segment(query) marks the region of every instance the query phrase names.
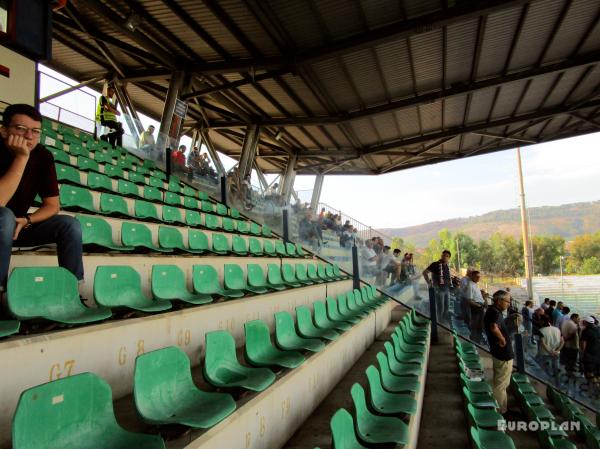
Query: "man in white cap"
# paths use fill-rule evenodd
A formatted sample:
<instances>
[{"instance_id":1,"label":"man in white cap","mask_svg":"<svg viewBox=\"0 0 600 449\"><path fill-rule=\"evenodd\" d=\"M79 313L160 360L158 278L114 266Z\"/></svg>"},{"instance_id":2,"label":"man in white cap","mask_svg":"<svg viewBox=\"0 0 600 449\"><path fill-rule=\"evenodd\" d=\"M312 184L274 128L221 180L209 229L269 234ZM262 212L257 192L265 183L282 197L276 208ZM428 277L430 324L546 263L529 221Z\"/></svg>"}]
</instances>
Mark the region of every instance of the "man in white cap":
<instances>
[{"instance_id":1,"label":"man in white cap","mask_svg":"<svg viewBox=\"0 0 600 449\"><path fill-rule=\"evenodd\" d=\"M582 361L584 369L584 373L586 378L591 381L600 375L600 331L596 325L595 317L589 316L583 320L584 328L581 333L580 340L580 348L582 355Z\"/></svg>"}]
</instances>

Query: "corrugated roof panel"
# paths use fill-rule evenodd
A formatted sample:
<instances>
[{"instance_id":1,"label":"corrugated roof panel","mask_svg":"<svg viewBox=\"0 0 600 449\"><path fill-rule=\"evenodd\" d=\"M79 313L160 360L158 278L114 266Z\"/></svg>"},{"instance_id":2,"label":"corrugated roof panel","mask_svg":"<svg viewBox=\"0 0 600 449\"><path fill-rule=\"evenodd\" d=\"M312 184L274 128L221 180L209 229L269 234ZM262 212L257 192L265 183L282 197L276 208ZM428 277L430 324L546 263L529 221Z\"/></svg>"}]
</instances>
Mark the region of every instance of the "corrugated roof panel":
<instances>
[{"instance_id":1,"label":"corrugated roof panel","mask_svg":"<svg viewBox=\"0 0 600 449\"><path fill-rule=\"evenodd\" d=\"M467 123L475 123L487 120L494 97L495 90L494 87L477 91L472 94L467 119Z\"/></svg>"},{"instance_id":2,"label":"corrugated roof panel","mask_svg":"<svg viewBox=\"0 0 600 449\"><path fill-rule=\"evenodd\" d=\"M477 72L477 78L482 78L501 73L507 60L510 47L517 29L519 19L521 15L523 6L499 11L489 15L487 19L482 45L480 59Z\"/></svg>"},{"instance_id":3,"label":"corrugated roof panel","mask_svg":"<svg viewBox=\"0 0 600 449\"><path fill-rule=\"evenodd\" d=\"M336 143L331 141L325 134L320 127L316 126L306 126L305 128L322 147L327 148L334 148Z\"/></svg>"},{"instance_id":4,"label":"corrugated roof panel","mask_svg":"<svg viewBox=\"0 0 600 449\"><path fill-rule=\"evenodd\" d=\"M402 14L400 2L393 0L360 0L367 25L371 29L386 25L386 24L399 21L402 19Z\"/></svg>"},{"instance_id":5,"label":"corrugated roof panel","mask_svg":"<svg viewBox=\"0 0 600 449\"><path fill-rule=\"evenodd\" d=\"M580 53L584 53L600 48L600 20L594 27L590 34L586 39L580 50Z\"/></svg>"},{"instance_id":6,"label":"corrugated roof panel","mask_svg":"<svg viewBox=\"0 0 600 449\"><path fill-rule=\"evenodd\" d=\"M422 15L431 13L441 9L441 2L438 0L404 0L404 7L407 17L410 18Z\"/></svg>"},{"instance_id":7,"label":"corrugated roof panel","mask_svg":"<svg viewBox=\"0 0 600 449\"><path fill-rule=\"evenodd\" d=\"M542 135L542 139L547 136L551 136L556 134L560 132L562 128L569 120L569 116L565 115L560 116L555 116L545 129Z\"/></svg>"},{"instance_id":8,"label":"corrugated roof panel","mask_svg":"<svg viewBox=\"0 0 600 449\"><path fill-rule=\"evenodd\" d=\"M545 100L551 93L550 89L557 75L555 74L549 74L533 79L517 111L517 115L528 112L532 112L541 107Z\"/></svg>"},{"instance_id":9,"label":"corrugated roof panel","mask_svg":"<svg viewBox=\"0 0 600 449\"><path fill-rule=\"evenodd\" d=\"M442 80L442 30L435 30L430 32L417 35L410 38L411 45L416 77L417 91L422 92L440 88Z\"/></svg>"},{"instance_id":10,"label":"corrugated roof panel","mask_svg":"<svg viewBox=\"0 0 600 449\"><path fill-rule=\"evenodd\" d=\"M365 119L354 120L349 124L362 145L371 145L380 143L378 137L376 133L373 125L368 118L363 118Z\"/></svg>"},{"instance_id":11,"label":"corrugated roof panel","mask_svg":"<svg viewBox=\"0 0 600 449\"><path fill-rule=\"evenodd\" d=\"M583 67L577 67L564 73L556 88L550 93L545 103L546 108L547 107L558 105L562 103L566 99L566 95L574 88L585 68Z\"/></svg>"},{"instance_id":12,"label":"corrugated roof panel","mask_svg":"<svg viewBox=\"0 0 600 449\"><path fill-rule=\"evenodd\" d=\"M322 106L313 93L300 76L291 74L287 74L281 77L312 112L315 115L325 115L327 112Z\"/></svg>"},{"instance_id":13,"label":"corrugated roof panel","mask_svg":"<svg viewBox=\"0 0 600 449\"><path fill-rule=\"evenodd\" d=\"M391 42L377 46L375 50L380 61L381 67L389 92L390 98L399 98L414 94L411 70L411 63L408 56L408 49L406 40L402 40Z\"/></svg>"},{"instance_id":14,"label":"corrugated roof panel","mask_svg":"<svg viewBox=\"0 0 600 449\"><path fill-rule=\"evenodd\" d=\"M312 150L319 149L315 144L307 135L303 130L297 127L286 127L285 130L295 138L304 148Z\"/></svg>"},{"instance_id":15,"label":"corrugated roof panel","mask_svg":"<svg viewBox=\"0 0 600 449\"><path fill-rule=\"evenodd\" d=\"M298 49L303 49L315 47L323 45L325 41L323 32L306 3L302 1L286 1L266 0L270 7L279 20L282 26L292 39Z\"/></svg>"},{"instance_id":16,"label":"corrugated roof panel","mask_svg":"<svg viewBox=\"0 0 600 449\"><path fill-rule=\"evenodd\" d=\"M363 24L362 13L356 2L349 2L345 0L319 0L314 3L327 28L327 30L333 39L336 40L360 33L365 31Z\"/></svg>"},{"instance_id":17,"label":"corrugated roof panel","mask_svg":"<svg viewBox=\"0 0 600 449\"><path fill-rule=\"evenodd\" d=\"M53 39L52 44L52 58L47 65L54 66L58 69L61 68L74 79L79 80L81 75L89 73L96 73L104 71L106 69L93 62L71 48L64 45L56 39Z\"/></svg>"},{"instance_id":18,"label":"corrugated roof panel","mask_svg":"<svg viewBox=\"0 0 600 449\"><path fill-rule=\"evenodd\" d=\"M384 141L398 138L402 137L399 134L399 128L396 123L394 113L388 113L386 114L379 114L373 118L373 122L377 130L379 135Z\"/></svg>"},{"instance_id":19,"label":"corrugated roof panel","mask_svg":"<svg viewBox=\"0 0 600 449\"><path fill-rule=\"evenodd\" d=\"M583 81L579 83L577 87L574 91L568 100L570 104L584 99L592 93L596 89L597 89L600 82L600 65L597 64Z\"/></svg>"},{"instance_id":20,"label":"corrugated roof panel","mask_svg":"<svg viewBox=\"0 0 600 449\"><path fill-rule=\"evenodd\" d=\"M475 150L478 143L479 143L480 137L480 136L472 134L464 134L463 137L462 142L462 146L460 150L462 152L467 152Z\"/></svg>"},{"instance_id":21,"label":"corrugated roof panel","mask_svg":"<svg viewBox=\"0 0 600 449\"><path fill-rule=\"evenodd\" d=\"M398 123L403 137L407 137L417 135L421 133L419 123L418 111L416 107L413 108L400 110L395 112L397 123Z\"/></svg>"},{"instance_id":22,"label":"corrugated roof panel","mask_svg":"<svg viewBox=\"0 0 600 449\"><path fill-rule=\"evenodd\" d=\"M463 122L464 116L464 111L466 103L466 96L456 96L448 98L444 101L444 126L445 128L461 126Z\"/></svg>"},{"instance_id":23,"label":"corrugated roof panel","mask_svg":"<svg viewBox=\"0 0 600 449\"><path fill-rule=\"evenodd\" d=\"M478 22L477 18L469 21L452 24L447 27L447 40L446 59L445 63L446 67L446 72L445 77L447 86L459 82L463 82L470 79L472 67L474 50L477 37Z\"/></svg>"},{"instance_id":24,"label":"corrugated roof panel","mask_svg":"<svg viewBox=\"0 0 600 449\"><path fill-rule=\"evenodd\" d=\"M581 0L572 2L561 26L556 34L543 62L549 62L567 58L575 49L579 41L583 38L585 30L590 26L600 10L600 3L596 0Z\"/></svg>"},{"instance_id":25,"label":"corrugated roof panel","mask_svg":"<svg viewBox=\"0 0 600 449\"><path fill-rule=\"evenodd\" d=\"M242 93L247 97L257 106L264 112L273 117L285 117L269 100L267 100L264 96L258 92L254 86L250 85L245 85L237 88L238 91Z\"/></svg>"},{"instance_id":26,"label":"corrugated roof panel","mask_svg":"<svg viewBox=\"0 0 600 449\"><path fill-rule=\"evenodd\" d=\"M319 62L312 65L313 70L337 106L343 110L354 110L359 108L358 100L355 96L352 89L345 76L337 60L329 60Z\"/></svg>"},{"instance_id":27,"label":"corrugated roof panel","mask_svg":"<svg viewBox=\"0 0 600 449\"><path fill-rule=\"evenodd\" d=\"M213 130L209 130L209 137L212 143L215 147L217 151L225 152L225 153L239 150L240 145L233 142L219 133Z\"/></svg>"},{"instance_id":28,"label":"corrugated roof panel","mask_svg":"<svg viewBox=\"0 0 600 449\"><path fill-rule=\"evenodd\" d=\"M497 119L510 116L514 111L517 102L521 95L526 83L525 79L500 86L500 91L492 114L492 119Z\"/></svg>"},{"instance_id":29,"label":"corrugated roof panel","mask_svg":"<svg viewBox=\"0 0 600 449\"><path fill-rule=\"evenodd\" d=\"M540 57L542 51L552 32L552 30L562 8L564 0L548 0L541 2L531 2L528 13L526 18L510 64L509 70L513 70L529 66L535 64Z\"/></svg>"},{"instance_id":30,"label":"corrugated roof panel","mask_svg":"<svg viewBox=\"0 0 600 449\"><path fill-rule=\"evenodd\" d=\"M385 101L385 91L376 66L376 62L371 49L365 49L345 55L342 58L351 79L362 101L367 105L379 102Z\"/></svg>"},{"instance_id":31,"label":"corrugated roof panel","mask_svg":"<svg viewBox=\"0 0 600 449\"><path fill-rule=\"evenodd\" d=\"M439 129L442 125L442 105L441 101L436 101L438 102L422 105L419 107L420 111L423 130L423 133L431 132Z\"/></svg>"},{"instance_id":32,"label":"corrugated roof panel","mask_svg":"<svg viewBox=\"0 0 600 449\"><path fill-rule=\"evenodd\" d=\"M163 112L164 102L140 88L130 83L127 87L128 94L137 107L141 107L144 113L153 117L159 119Z\"/></svg>"},{"instance_id":33,"label":"corrugated roof panel","mask_svg":"<svg viewBox=\"0 0 600 449\"><path fill-rule=\"evenodd\" d=\"M277 100L286 111L295 116L304 116L306 115L297 104L282 88L274 79L262 80L259 84Z\"/></svg>"}]
</instances>

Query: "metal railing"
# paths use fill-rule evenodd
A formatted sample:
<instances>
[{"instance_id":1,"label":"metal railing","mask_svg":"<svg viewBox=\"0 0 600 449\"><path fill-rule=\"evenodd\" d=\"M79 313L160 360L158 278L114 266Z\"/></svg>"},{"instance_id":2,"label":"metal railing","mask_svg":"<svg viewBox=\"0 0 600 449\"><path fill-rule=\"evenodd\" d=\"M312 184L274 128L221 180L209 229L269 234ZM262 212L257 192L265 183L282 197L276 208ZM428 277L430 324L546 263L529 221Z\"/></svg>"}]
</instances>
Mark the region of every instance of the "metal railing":
<instances>
[{"instance_id":1,"label":"metal railing","mask_svg":"<svg viewBox=\"0 0 600 449\"><path fill-rule=\"evenodd\" d=\"M316 213L320 213L320 211L324 209L326 213L329 213L340 216L342 226L348 220L352 226L357 229L357 233L358 237L364 240L374 237L381 237L386 244L390 244L392 240L392 237L379 231L375 230L371 227L342 212L341 210L327 204L319 202Z\"/></svg>"}]
</instances>

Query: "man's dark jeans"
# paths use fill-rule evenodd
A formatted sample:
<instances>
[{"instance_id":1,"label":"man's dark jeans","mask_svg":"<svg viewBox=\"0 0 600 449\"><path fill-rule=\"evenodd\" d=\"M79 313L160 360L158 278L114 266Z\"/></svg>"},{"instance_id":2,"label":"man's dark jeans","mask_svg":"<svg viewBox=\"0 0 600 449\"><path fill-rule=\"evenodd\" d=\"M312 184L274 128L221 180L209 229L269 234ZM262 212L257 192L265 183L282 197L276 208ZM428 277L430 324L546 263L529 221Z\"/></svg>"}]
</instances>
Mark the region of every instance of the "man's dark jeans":
<instances>
[{"instance_id":1,"label":"man's dark jeans","mask_svg":"<svg viewBox=\"0 0 600 449\"><path fill-rule=\"evenodd\" d=\"M82 233L80 223L74 217L63 215L56 215L43 222L34 224L26 229L22 229L17 240L13 242L13 237L16 224L14 213L8 208L0 206L0 286L5 288L7 280L12 248L16 246L25 247L56 243L59 265L67 269L75 275L78 280L83 280L84 274L82 256Z\"/></svg>"},{"instance_id":2,"label":"man's dark jeans","mask_svg":"<svg viewBox=\"0 0 600 449\"><path fill-rule=\"evenodd\" d=\"M118 146L122 146L122 137L124 133L124 130L121 123L117 121L109 120L111 121L103 120L102 119L101 124L102 125L112 129L113 131L107 134L100 136L100 139L108 141L113 147Z\"/></svg>"}]
</instances>

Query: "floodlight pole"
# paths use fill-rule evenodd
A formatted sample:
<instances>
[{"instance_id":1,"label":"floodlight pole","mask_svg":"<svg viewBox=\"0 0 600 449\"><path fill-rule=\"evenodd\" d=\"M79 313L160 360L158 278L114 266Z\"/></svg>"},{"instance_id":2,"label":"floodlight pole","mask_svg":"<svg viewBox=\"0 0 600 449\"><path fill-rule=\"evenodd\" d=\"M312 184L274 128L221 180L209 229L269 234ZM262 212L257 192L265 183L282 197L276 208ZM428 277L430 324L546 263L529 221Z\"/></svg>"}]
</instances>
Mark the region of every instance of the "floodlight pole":
<instances>
[{"instance_id":1,"label":"floodlight pole","mask_svg":"<svg viewBox=\"0 0 600 449\"><path fill-rule=\"evenodd\" d=\"M522 167L520 147L517 147L518 179L519 177L520 195L521 221L524 257L525 274L527 285L527 295L529 300L533 300L533 294L532 279L533 269L532 256L529 235L529 226L526 206Z\"/></svg>"}]
</instances>

